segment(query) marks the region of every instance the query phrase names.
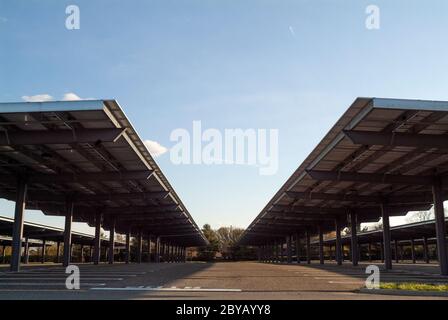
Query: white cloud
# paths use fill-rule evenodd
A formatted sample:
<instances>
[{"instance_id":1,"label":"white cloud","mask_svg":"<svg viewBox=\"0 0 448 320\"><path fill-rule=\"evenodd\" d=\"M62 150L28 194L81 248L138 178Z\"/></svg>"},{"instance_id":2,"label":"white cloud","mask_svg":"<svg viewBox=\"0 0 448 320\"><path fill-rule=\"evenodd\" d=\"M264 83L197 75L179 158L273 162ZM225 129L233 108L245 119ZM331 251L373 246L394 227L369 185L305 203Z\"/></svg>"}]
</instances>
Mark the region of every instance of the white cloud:
<instances>
[{"instance_id":1,"label":"white cloud","mask_svg":"<svg viewBox=\"0 0 448 320\"><path fill-rule=\"evenodd\" d=\"M22 99L27 102L41 102L50 101L54 100L53 96L52 96L48 94L37 94L39 95L27 96L22 96ZM80 97L76 94L72 92L68 92L70 93L65 93L62 98L62 101L70 101L89 100L93 100L93 98L89 98L85 99Z\"/></svg>"},{"instance_id":2,"label":"white cloud","mask_svg":"<svg viewBox=\"0 0 448 320\"><path fill-rule=\"evenodd\" d=\"M6 17L0 16L0 21L1 23L5 23L9 21L8 20Z\"/></svg>"},{"instance_id":3,"label":"white cloud","mask_svg":"<svg viewBox=\"0 0 448 320\"><path fill-rule=\"evenodd\" d=\"M65 101L74 101L83 100L83 99L79 97L79 96L74 93L65 93L62 100Z\"/></svg>"},{"instance_id":4,"label":"white cloud","mask_svg":"<svg viewBox=\"0 0 448 320\"><path fill-rule=\"evenodd\" d=\"M167 152L168 150L167 148L163 146L159 143L155 141L149 140L144 140L144 144L145 144L149 151L152 156L157 157Z\"/></svg>"},{"instance_id":5,"label":"white cloud","mask_svg":"<svg viewBox=\"0 0 448 320\"><path fill-rule=\"evenodd\" d=\"M22 99L27 102L42 102L49 101L53 100L53 97L51 95L47 94L37 94L39 95L27 96L22 96Z\"/></svg>"}]
</instances>

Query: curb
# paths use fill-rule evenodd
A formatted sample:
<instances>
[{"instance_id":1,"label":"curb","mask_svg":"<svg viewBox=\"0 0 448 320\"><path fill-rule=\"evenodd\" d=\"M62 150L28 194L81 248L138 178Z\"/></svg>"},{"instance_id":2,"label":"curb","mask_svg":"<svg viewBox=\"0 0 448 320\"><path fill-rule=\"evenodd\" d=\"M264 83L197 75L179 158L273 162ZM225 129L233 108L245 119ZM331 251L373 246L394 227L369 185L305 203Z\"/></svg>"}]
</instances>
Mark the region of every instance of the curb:
<instances>
[{"instance_id":1,"label":"curb","mask_svg":"<svg viewBox=\"0 0 448 320\"><path fill-rule=\"evenodd\" d=\"M434 291L415 291L405 290L383 289L373 289L361 288L358 292L362 293L371 294L395 295L408 296L423 296L448 297L448 292Z\"/></svg>"}]
</instances>

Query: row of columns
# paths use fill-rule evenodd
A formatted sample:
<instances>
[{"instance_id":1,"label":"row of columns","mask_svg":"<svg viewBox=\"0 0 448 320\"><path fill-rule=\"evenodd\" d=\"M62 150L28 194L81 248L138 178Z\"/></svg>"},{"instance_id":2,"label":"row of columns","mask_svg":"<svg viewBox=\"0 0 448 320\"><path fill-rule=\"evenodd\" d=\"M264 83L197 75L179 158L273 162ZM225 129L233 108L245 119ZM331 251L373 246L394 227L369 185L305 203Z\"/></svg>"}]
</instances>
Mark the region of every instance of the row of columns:
<instances>
[{"instance_id":1,"label":"row of columns","mask_svg":"<svg viewBox=\"0 0 448 320\"><path fill-rule=\"evenodd\" d=\"M433 201L435 218L435 228L438 258L439 262L441 275L448 275L448 258L447 237L445 219L445 214L443 204L443 191L442 180L440 176L435 176L432 188ZM383 248L382 253L386 269L392 269L391 240L389 214L386 203L380 203L380 209L383 226ZM335 230L336 234L335 255L336 261L338 265L342 264L341 223L340 219L335 219ZM356 212L349 211L349 219L351 230L351 248L358 248L357 225ZM267 248L273 244L268 244L259 248L259 259L265 261L268 255L272 255ZM319 250L320 262L323 263L323 247L322 230L320 226L318 229L319 235ZM352 262L355 267L358 263L359 257L357 250L352 249ZM309 229L305 233L306 243L307 259L309 262ZM287 262L291 261L290 252L290 248L287 251ZM297 236L296 248L300 248L300 241ZM288 249L291 245L291 241L287 239L286 243ZM274 256L278 262L278 253L275 249ZM412 248L414 259L415 261L415 252ZM275 241L273 246L279 246ZM423 245L427 248L427 242Z\"/></svg>"},{"instance_id":2,"label":"row of columns","mask_svg":"<svg viewBox=\"0 0 448 320\"><path fill-rule=\"evenodd\" d=\"M445 218L444 214L443 201L441 196L442 190L440 181L433 186L435 220L436 224L437 249L441 273L443 275L448 275L448 269ZM288 235L284 241L277 241L259 247L258 260L266 262L279 262L283 261L283 253L279 253L278 246L282 250L286 243L286 262L292 263L292 236ZM391 237L390 230L389 216L386 205L383 202L380 206L383 228L383 239L381 242L381 258L385 265L385 269L392 269ZM357 266L360 258L358 249L357 220L356 212L350 211L348 217L351 233L351 260L353 265ZM341 265L343 260L341 233L342 220L335 218L335 258L337 265ZM324 254L323 231L322 226L318 225L319 250L319 256L320 264L324 264ZM306 261L310 264L310 229L305 230L306 252ZM300 263L300 238L297 233L296 238L295 251L298 263ZM425 261L429 263L428 247L427 238L423 238L424 257ZM416 259L415 254L415 243L413 239L411 241L411 250L412 260L415 264ZM398 243L395 239L395 259L398 264L399 260L398 249ZM369 243L369 253L371 246Z\"/></svg>"},{"instance_id":3,"label":"row of columns","mask_svg":"<svg viewBox=\"0 0 448 320\"><path fill-rule=\"evenodd\" d=\"M289 264L293 262L293 238L295 238L294 251L296 255L296 262L300 264L300 239L297 235L293 236L287 236L285 242L279 241L272 243L274 244L258 247L258 260L266 262L279 262L284 261L281 247L286 244L286 260ZM361 255L360 254L362 245L357 243L357 241L351 241L350 250L350 260L355 267L361 259ZM318 253L320 264L324 264L325 257L324 254L324 248L323 233L320 228L319 232ZM399 244L398 240L393 240L394 248L393 253L393 257L397 264L403 258L401 253L403 245ZM422 238L423 256L423 261L429 264L430 260L428 245L428 238ZM410 242L411 252L411 261L415 264L417 260L415 247L416 247L415 239L413 239L404 242ZM384 245L382 240L379 244L380 254L380 260L384 263ZM367 245L367 254L369 261L372 261L372 244L370 241ZM339 259L335 254L335 261L342 265L343 257L343 246L341 245L340 250L341 254ZM307 241L306 250L306 262L310 263L310 249ZM333 260L333 245L329 244L325 246L329 247L329 260Z\"/></svg>"},{"instance_id":4,"label":"row of columns","mask_svg":"<svg viewBox=\"0 0 448 320\"><path fill-rule=\"evenodd\" d=\"M24 264L29 264L30 250L31 246L30 246L28 237L25 240L23 244L22 251L21 259ZM85 245L80 244L80 261L81 263L85 262L85 258L86 256L90 257L90 261L93 261L93 246L88 244L88 255L85 254ZM44 238L42 241L42 245L40 245L41 250L39 254L41 263L45 263L48 259L47 248L49 245ZM56 250L54 259L52 260L56 263L60 263L60 250L61 244L58 240L56 243ZM0 264L5 263L6 258L5 254L7 245L2 245L3 248L1 252L0 259ZM70 261L73 256L73 244L72 242L70 252ZM106 259L109 260L109 255L106 251Z\"/></svg>"},{"instance_id":5,"label":"row of columns","mask_svg":"<svg viewBox=\"0 0 448 320\"><path fill-rule=\"evenodd\" d=\"M27 182L23 179L18 179L17 189L11 247L12 251L11 257L10 270L16 272L20 270L20 265L21 261L25 203L26 203L27 187ZM155 262L160 262L160 257L163 256L163 261L174 262L182 262L186 261L186 247L177 246L164 242L163 243L158 235L155 242ZM68 266L71 260L72 242L72 227L74 207L74 202L67 202L65 218L63 255L63 266ZM102 213L95 213L95 231L93 257L93 263L97 265L100 261L101 249L101 237ZM112 217L110 224L110 230L108 256L108 264L114 264L116 219ZM143 234L140 230L137 235L137 262L142 263L142 252ZM131 229L126 234L126 251L125 262L130 264L131 256L131 243L130 239L131 235ZM148 256L151 257L151 235L148 233ZM27 257L29 247L28 238L25 241L25 251ZM45 239L44 241L42 255L43 259L45 256ZM57 254L59 259L59 244L58 242ZM2 253L4 257L4 249Z\"/></svg>"}]
</instances>

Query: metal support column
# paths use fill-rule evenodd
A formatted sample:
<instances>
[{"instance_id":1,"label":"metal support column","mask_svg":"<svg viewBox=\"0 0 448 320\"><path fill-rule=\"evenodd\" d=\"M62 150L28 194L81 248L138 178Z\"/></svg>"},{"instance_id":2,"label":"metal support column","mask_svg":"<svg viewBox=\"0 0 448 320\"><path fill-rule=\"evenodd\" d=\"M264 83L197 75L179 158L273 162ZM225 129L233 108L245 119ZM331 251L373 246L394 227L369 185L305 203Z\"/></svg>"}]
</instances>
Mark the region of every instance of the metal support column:
<instances>
[{"instance_id":1,"label":"metal support column","mask_svg":"<svg viewBox=\"0 0 448 320\"><path fill-rule=\"evenodd\" d=\"M383 202L380 206L382 218L383 230L383 252L385 267L386 271L392 269L391 243L390 232L389 214L386 207L384 203Z\"/></svg>"},{"instance_id":2,"label":"metal support column","mask_svg":"<svg viewBox=\"0 0 448 320\"><path fill-rule=\"evenodd\" d=\"M414 263L415 265L416 261L415 248L415 243L414 239L411 239L411 255L412 263Z\"/></svg>"},{"instance_id":3,"label":"metal support column","mask_svg":"<svg viewBox=\"0 0 448 320\"><path fill-rule=\"evenodd\" d=\"M335 229L336 235L335 254L335 260L336 258L337 265L342 265L342 253L341 234L341 228L339 219L335 219Z\"/></svg>"},{"instance_id":4,"label":"metal support column","mask_svg":"<svg viewBox=\"0 0 448 320\"><path fill-rule=\"evenodd\" d=\"M352 265L357 267L359 259L358 254L358 247L357 226L357 220L356 213L352 212L351 211L349 215L350 217L351 237L351 243L350 250L351 248Z\"/></svg>"},{"instance_id":5,"label":"metal support column","mask_svg":"<svg viewBox=\"0 0 448 320\"><path fill-rule=\"evenodd\" d=\"M148 252L148 261L150 264L151 260L151 234L148 234L148 238L147 243L148 243L148 247L147 250L148 248L147 254Z\"/></svg>"},{"instance_id":6,"label":"metal support column","mask_svg":"<svg viewBox=\"0 0 448 320\"><path fill-rule=\"evenodd\" d=\"M28 264L29 262L29 239L28 236L25 240L24 253L24 264Z\"/></svg>"},{"instance_id":7,"label":"metal support column","mask_svg":"<svg viewBox=\"0 0 448 320\"><path fill-rule=\"evenodd\" d=\"M22 246L23 229L24 217L24 211L26 203L27 185L23 179L19 179L17 184L17 188L15 208L11 247L12 253L11 257L10 270L14 272L20 271L20 265Z\"/></svg>"},{"instance_id":8,"label":"metal support column","mask_svg":"<svg viewBox=\"0 0 448 320\"><path fill-rule=\"evenodd\" d=\"M100 213L96 213L95 216L95 234L94 243L93 264L98 265L100 261L101 253L101 234L102 214Z\"/></svg>"},{"instance_id":9,"label":"metal support column","mask_svg":"<svg viewBox=\"0 0 448 320\"><path fill-rule=\"evenodd\" d=\"M424 237L423 240L423 245L424 259L426 263L429 263L430 261L429 251L428 246L428 242L427 237Z\"/></svg>"},{"instance_id":10,"label":"metal support column","mask_svg":"<svg viewBox=\"0 0 448 320\"><path fill-rule=\"evenodd\" d=\"M437 243L437 247L438 257L441 275L448 275L448 258L446 234L445 218L443 202L443 194L442 181L440 177L436 177L432 190L433 196L434 208L435 220Z\"/></svg>"},{"instance_id":11,"label":"metal support column","mask_svg":"<svg viewBox=\"0 0 448 320\"><path fill-rule=\"evenodd\" d=\"M114 262L115 241L115 235L116 221L115 217L112 217L111 220L110 225L109 244L109 256L108 254L109 260L109 264L113 264Z\"/></svg>"},{"instance_id":12,"label":"metal support column","mask_svg":"<svg viewBox=\"0 0 448 320\"><path fill-rule=\"evenodd\" d=\"M138 233L137 240L137 263L141 263L142 261L142 232L141 229Z\"/></svg>"},{"instance_id":13,"label":"metal support column","mask_svg":"<svg viewBox=\"0 0 448 320\"><path fill-rule=\"evenodd\" d=\"M399 249L398 242L395 238L394 243L394 247L395 259L396 263L399 263Z\"/></svg>"},{"instance_id":14,"label":"metal support column","mask_svg":"<svg viewBox=\"0 0 448 320\"><path fill-rule=\"evenodd\" d=\"M286 242L287 249L286 247L287 253L287 264L292 263L292 256L291 239L291 235L288 235L286 238L286 239L287 244Z\"/></svg>"},{"instance_id":15,"label":"metal support column","mask_svg":"<svg viewBox=\"0 0 448 320\"><path fill-rule=\"evenodd\" d=\"M0 260L2 264L5 262L5 255L6 249L6 245L3 245L2 248L2 253L1 260Z\"/></svg>"},{"instance_id":16,"label":"metal support column","mask_svg":"<svg viewBox=\"0 0 448 320\"><path fill-rule=\"evenodd\" d=\"M155 261L156 263L160 263L160 237L158 236L156 237L155 248Z\"/></svg>"},{"instance_id":17,"label":"metal support column","mask_svg":"<svg viewBox=\"0 0 448 320\"><path fill-rule=\"evenodd\" d=\"M84 246L82 243L80 246L80 258L81 258L80 262L83 263L84 263L85 259L84 261Z\"/></svg>"},{"instance_id":18,"label":"metal support column","mask_svg":"<svg viewBox=\"0 0 448 320\"><path fill-rule=\"evenodd\" d=\"M310 234L310 230L306 230L306 250L307 264L310 264L311 262L311 249Z\"/></svg>"},{"instance_id":19,"label":"metal support column","mask_svg":"<svg viewBox=\"0 0 448 320\"><path fill-rule=\"evenodd\" d=\"M57 241L56 254L56 263L59 263L60 261L60 243L61 242Z\"/></svg>"},{"instance_id":20,"label":"metal support column","mask_svg":"<svg viewBox=\"0 0 448 320\"><path fill-rule=\"evenodd\" d=\"M277 241L274 241L274 263L278 263L278 246Z\"/></svg>"},{"instance_id":21,"label":"metal support column","mask_svg":"<svg viewBox=\"0 0 448 320\"><path fill-rule=\"evenodd\" d=\"M295 247L296 259L297 263L300 263L300 238L298 233L296 233L296 243Z\"/></svg>"},{"instance_id":22,"label":"metal support column","mask_svg":"<svg viewBox=\"0 0 448 320\"><path fill-rule=\"evenodd\" d=\"M43 239L42 244L41 260L41 263L45 263L46 257L46 241L47 240Z\"/></svg>"},{"instance_id":23,"label":"metal support column","mask_svg":"<svg viewBox=\"0 0 448 320\"><path fill-rule=\"evenodd\" d=\"M384 244L382 240L380 243L380 258L382 263L384 263Z\"/></svg>"},{"instance_id":24,"label":"metal support column","mask_svg":"<svg viewBox=\"0 0 448 320\"><path fill-rule=\"evenodd\" d=\"M73 217L74 203L70 201L67 205L66 213L65 218L64 240L63 266L66 267L70 264L71 254L71 241L72 225Z\"/></svg>"},{"instance_id":25,"label":"metal support column","mask_svg":"<svg viewBox=\"0 0 448 320\"><path fill-rule=\"evenodd\" d=\"M126 234L126 242L125 247L126 245L126 250L125 255L126 253L125 259L125 263L128 264L130 263L131 255L131 240L130 242L131 233L130 228Z\"/></svg>"},{"instance_id":26,"label":"metal support column","mask_svg":"<svg viewBox=\"0 0 448 320\"><path fill-rule=\"evenodd\" d=\"M324 250L323 233L323 229L321 225L318 226L319 240L319 256L320 264L324 264Z\"/></svg>"}]
</instances>

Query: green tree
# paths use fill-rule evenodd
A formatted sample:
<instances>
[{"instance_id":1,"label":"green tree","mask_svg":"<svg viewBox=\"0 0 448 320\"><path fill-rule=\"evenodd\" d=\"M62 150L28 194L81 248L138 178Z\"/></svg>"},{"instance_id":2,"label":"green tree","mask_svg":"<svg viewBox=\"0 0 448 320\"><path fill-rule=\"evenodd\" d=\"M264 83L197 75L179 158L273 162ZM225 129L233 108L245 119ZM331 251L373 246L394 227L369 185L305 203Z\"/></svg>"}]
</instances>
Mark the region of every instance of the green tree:
<instances>
[{"instance_id":1,"label":"green tree","mask_svg":"<svg viewBox=\"0 0 448 320\"><path fill-rule=\"evenodd\" d=\"M205 224L202 229L202 232L209 242L209 245L202 247L198 248L198 257L200 260L209 261L213 260L215 258L216 254L219 250L219 241L216 233L211 227L209 224Z\"/></svg>"}]
</instances>

